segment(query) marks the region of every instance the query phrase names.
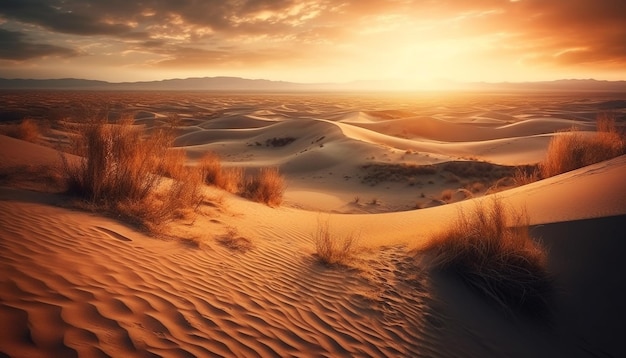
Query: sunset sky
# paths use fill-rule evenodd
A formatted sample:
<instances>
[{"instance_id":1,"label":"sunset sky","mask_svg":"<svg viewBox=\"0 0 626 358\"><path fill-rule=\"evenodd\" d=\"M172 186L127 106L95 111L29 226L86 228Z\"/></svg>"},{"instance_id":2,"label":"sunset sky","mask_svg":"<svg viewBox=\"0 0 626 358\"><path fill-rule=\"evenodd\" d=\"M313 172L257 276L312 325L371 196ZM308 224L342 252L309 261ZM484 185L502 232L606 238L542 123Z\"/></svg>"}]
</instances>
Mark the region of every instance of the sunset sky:
<instances>
[{"instance_id":1,"label":"sunset sky","mask_svg":"<svg viewBox=\"0 0 626 358\"><path fill-rule=\"evenodd\" d=\"M359 80L402 79L418 84L440 79L459 81L530 81L569 78L626 79L626 5L623 0L347 0L203 0L1 0L0 5L0 78L58 78L67 77L105 80L114 82L212 76L233 76L302 82L343 82Z\"/></svg>"}]
</instances>

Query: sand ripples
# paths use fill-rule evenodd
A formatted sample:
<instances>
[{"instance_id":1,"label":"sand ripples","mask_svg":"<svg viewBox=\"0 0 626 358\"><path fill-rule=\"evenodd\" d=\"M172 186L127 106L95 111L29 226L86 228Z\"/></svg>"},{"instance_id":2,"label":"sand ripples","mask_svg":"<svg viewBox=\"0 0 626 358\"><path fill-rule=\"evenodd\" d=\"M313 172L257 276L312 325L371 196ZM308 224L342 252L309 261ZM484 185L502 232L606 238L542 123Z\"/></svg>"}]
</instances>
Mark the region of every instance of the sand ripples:
<instances>
[{"instance_id":1,"label":"sand ripples","mask_svg":"<svg viewBox=\"0 0 626 358\"><path fill-rule=\"evenodd\" d=\"M428 296L414 286L396 282L397 268L376 270L378 279L386 283L380 286L347 270L327 268L315 262L310 255L300 253L299 248L306 238L296 238L292 246L283 246L276 240L268 239L266 243L243 255L236 255L221 247L204 250L188 248L178 243L151 239L119 229L118 224L81 213L69 213L64 209L43 207L33 204L0 202L2 246L2 302L0 309L4 331L0 348L10 354L73 356L134 356L138 355L181 356L346 356L359 355L376 356L413 355L442 350L439 339L441 328L432 323L444 319L429 309Z\"/></svg>"}]
</instances>

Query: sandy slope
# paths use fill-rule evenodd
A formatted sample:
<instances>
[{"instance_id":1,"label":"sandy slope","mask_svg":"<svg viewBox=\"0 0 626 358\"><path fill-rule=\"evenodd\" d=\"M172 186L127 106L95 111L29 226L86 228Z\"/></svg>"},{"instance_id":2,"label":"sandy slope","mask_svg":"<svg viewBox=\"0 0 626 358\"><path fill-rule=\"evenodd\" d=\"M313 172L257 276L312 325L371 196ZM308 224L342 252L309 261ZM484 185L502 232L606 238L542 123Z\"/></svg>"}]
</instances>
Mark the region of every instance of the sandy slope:
<instances>
[{"instance_id":1,"label":"sandy slope","mask_svg":"<svg viewBox=\"0 0 626 358\"><path fill-rule=\"evenodd\" d=\"M372 187L358 181L362 164L369 162L431 164L477 155L506 165L539 161L554 129L564 129L571 119L583 122L591 118L581 104L559 109L546 104L521 108L508 104L486 110L477 104L452 106L445 110L422 108L430 127L415 124L415 110L357 110L360 102L314 101L275 101L221 97L211 102L160 102L159 110L140 104L139 122L148 126L160 125L168 108L184 114L176 144L185 148L192 164L208 149L220 153L226 164L253 168L277 164L288 178L287 205L274 209L207 187L206 192L214 203L200 208L208 216L177 225L178 235L199 241L199 248L184 241L150 238L112 219L65 208L67 197L0 186L0 352L12 356L406 356L622 356L625 352L620 340L626 333L622 321L626 284L619 274L625 245L620 235L626 215L626 156L497 194L510 204L528 210L534 231L550 249L550 263L558 290L555 313L552 323L508 317L452 277L428 274L406 257L406 250L448 224L460 209L474 206L472 200L427 209L393 212L406 201L415 201L422 189L389 182ZM315 261L313 235L320 219L328 219L335 235L360 233L362 271L322 266ZM0 166L6 169L24 163L58 163L58 153L45 147L0 136ZM231 231L253 243L249 250L237 251L219 242ZM267 139L293 136L297 140L284 147L266 146ZM194 118L193 112L211 109L212 119ZM446 187L446 178L433 176L435 191ZM393 131L403 125L407 139ZM375 196L381 203L373 206L365 202ZM356 194L364 199L359 203L351 202ZM543 115L558 112L558 118Z\"/></svg>"}]
</instances>

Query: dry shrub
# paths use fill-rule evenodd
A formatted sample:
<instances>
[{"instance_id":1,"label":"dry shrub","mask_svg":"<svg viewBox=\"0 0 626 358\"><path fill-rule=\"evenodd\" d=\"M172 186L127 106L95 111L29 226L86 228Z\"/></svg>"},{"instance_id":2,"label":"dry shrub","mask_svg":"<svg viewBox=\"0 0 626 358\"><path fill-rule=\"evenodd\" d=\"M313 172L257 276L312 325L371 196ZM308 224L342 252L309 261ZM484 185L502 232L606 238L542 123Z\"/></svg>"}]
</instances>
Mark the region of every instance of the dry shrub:
<instances>
[{"instance_id":1,"label":"dry shrub","mask_svg":"<svg viewBox=\"0 0 626 358\"><path fill-rule=\"evenodd\" d=\"M541 175L538 167L532 167L534 168L526 167L517 167L513 176L513 180L516 186L520 186L529 184L535 182L539 180Z\"/></svg>"},{"instance_id":2,"label":"dry shrub","mask_svg":"<svg viewBox=\"0 0 626 358\"><path fill-rule=\"evenodd\" d=\"M551 280L547 270L547 257L545 249L529 236L528 217L526 213L519 214L503 205L499 199L494 199L489 203L479 203L470 214L461 211L452 226L436 235L417 252L426 254L430 266L434 269L451 271L457 274L471 287L496 302L505 309L521 311L531 314L542 314L548 307L549 296L551 289Z\"/></svg>"},{"instance_id":3,"label":"dry shrub","mask_svg":"<svg viewBox=\"0 0 626 358\"><path fill-rule=\"evenodd\" d=\"M24 119L18 126L17 134L18 132L18 138L26 141L33 142L37 141L40 135L40 129L38 124L32 119Z\"/></svg>"},{"instance_id":4,"label":"dry shrub","mask_svg":"<svg viewBox=\"0 0 626 358\"><path fill-rule=\"evenodd\" d=\"M329 219L325 220L318 218L318 223L316 232L313 234L313 238L316 248L317 257L320 262L326 265L341 265L345 266L352 262L358 248L359 235L352 233L345 236L334 236L331 232Z\"/></svg>"},{"instance_id":5,"label":"dry shrub","mask_svg":"<svg viewBox=\"0 0 626 358\"><path fill-rule=\"evenodd\" d=\"M177 179L186 175L186 155L184 150L180 149L170 149L165 152L163 158L154 158L158 160L156 166L157 168L156 173L167 177Z\"/></svg>"},{"instance_id":6,"label":"dry shrub","mask_svg":"<svg viewBox=\"0 0 626 358\"><path fill-rule=\"evenodd\" d=\"M205 183L211 185L215 185L218 183L222 170L220 158L217 154L211 152L207 152L200 160L199 165L203 173Z\"/></svg>"},{"instance_id":7,"label":"dry shrub","mask_svg":"<svg viewBox=\"0 0 626 358\"><path fill-rule=\"evenodd\" d=\"M279 173L278 168L261 168L257 175L248 176L245 181L243 195L245 197L258 202L264 203L272 207L279 206L282 202L283 196L285 189L285 182L283 176Z\"/></svg>"},{"instance_id":8,"label":"dry shrub","mask_svg":"<svg viewBox=\"0 0 626 358\"><path fill-rule=\"evenodd\" d=\"M243 168L237 167L231 168L225 168L222 170L217 182L216 185L226 191L234 194L239 192L243 184L244 176L244 172Z\"/></svg>"},{"instance_id":9,"label":"dry shrub","mask_svg":"<svg viewBox=\"0 0 626 358\"><path fill-rule=\"evenodd\" d=\"M250 239L245 237L241 236L235 228L229 227L225 234L216 238L217 242L221 244L230 250L235 252L244 253L253 250L254 246Z\"/></svg>"},{"instance_id":10,"label":"dry shrub","mask_svg":"<svg viewBox=\"0 0 626 358\"><path fill-rule=\"evenodd\" d=\"M41 135L41 131L39 126L35 120L29 118L25 118L18 124L12 124L5 127L2 132L8 136L22 140L32 142L36 142Z\"/></svg>"},{"instance_id":11,"label":"dry shrub","mask_svg":"<svg viewBox=\"0 0 626 358\"><path fill-rule=\"evenodd\" d=\"M542 177L546 178L577 169L586 166L619 156L625 153L625 145L624 140L620 134L616 132L601 132L585 134L574 130L557 135L550 141L545 159L539 165Z\"/></svg>"},{"instance_id":12,"label":"dry shrub","mask_svg":"<svg viewBox=\"0 0 626 358\"><path fill-rule=\"evenodd\" d=\"M441 192L440 200L449 203L452 199L454 192L452 189L446 189Z\"/></svg>"},{"instance_id":13,"label":"dry shrub","mask_svg":"<svg viewBox=\"0 0 626 358\"><path fill-rule=\"evenodd\" d=\"M223 168L219 156L211 152L207 152L201 159L199 165L203 174L205 183L211 185L212 185L234 194L239 192L243 184L244 176L243 168Z\"/></svg>"},{"instance_id":14,"label":"dry shrub","mask_svg":"<svg viewBox=\"0 0 626 358\"><path fill-rule=\"evenodd\" d=\"M77 127L80 135L75 138L79 141L76 147L83 158L77 165L71 164L62 155L64 172L67 179L68 192L86 201L94 208L102 208L139 224L150 230L154 230L162 224L183 216L183 212L196 208L202 200L201 186L202 182L202 175L196 168L184 168L184 158L178 157L176 176L175 180L166 181L158 174L165 165L166 160L172 161L168 165L173 168L175 162L165 154L170 146L172 137L166 130L157 130L146 138L141 127L133 126L131 118L123 119L117 124L108 124L106 117L96 116L88 119L87 123Z\"/></svg>"},{"instance_id":15,"label":"dry shrub","mask_svg":"<svg viewBox=\"0 0 626 358\"><path fill-rule=\"evenodd\" d=\"M615 120L615 116L609 113L600 113L596 118L596 131L604 133L619 133L616 124Z\"/></svg>"},{"instance_id":16,"label":"dry shrub","mask_svg":"<svg viewBox=\"0 0 626 358\"><path fill-rule=\"evenodd\" d=\"M465 188L473 193L478 193L484 190L485 190L485 184L481 182L473 182L475 183L465 185Z\"/></svg>"}]
</instances>

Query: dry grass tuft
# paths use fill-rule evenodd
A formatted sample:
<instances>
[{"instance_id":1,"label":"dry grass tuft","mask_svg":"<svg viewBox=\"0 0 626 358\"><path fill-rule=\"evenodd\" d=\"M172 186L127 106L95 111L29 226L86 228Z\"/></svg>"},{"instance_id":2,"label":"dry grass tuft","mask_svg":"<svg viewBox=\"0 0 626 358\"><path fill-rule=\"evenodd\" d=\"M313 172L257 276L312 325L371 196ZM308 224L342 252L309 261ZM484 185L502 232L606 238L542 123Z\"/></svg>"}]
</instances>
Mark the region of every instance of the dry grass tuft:
<instances>
[{"instance_id":1,"label":"dry grass tuft","mask_svg":"<svg viewBox=\"0 0 626 358\"><path fill-rule=\"evenodd\" d=\"M183 178L187 174L186 161L186 155L184 149L168 149L164 154L163 158L158 158L156 166L156 173L170 178L176 179Z\"/></svg>"},{"instance_id":2,"label":"dry grass tuft","mask_svg":"<svg viewBox=\"0 0 626 358\"><path fill-rule=\"evenodd\" d=\"M445 201L443 202L449 203L452 199L454 192L452 189L447 189L443 190L440 196L440 200Z\"/></svg>"},{"instance_id":3,"label":"dry grass tuft","mask_svg":"<svg viewBox=\"0 0 626 358\"><path fill-rule=\"evenodd\" d=\"M331 232L329 219L325 220L318 218L318 224L316 232L313 235L313 239L315 243L318 261L326 265L339 265L346 266L353 261L355 255L358 248L359 235L352 233L342 237L338 236L333 236Z\"/></svg>"},{"instance_id":4,"label":"dry grass tuft","mask_svg":"<svg viewBox=\"0 0 626 358\"><path fill-rule=\"evenodd\" d=\"M32 142L36 142L41 135L39 126L34 120L30 119L24 119L18 126L17 132L18 136L17 138L27 141Z\"/></svg>"},{"instance_id":5,"label":"dry grass tuft","mask_svg":"<svg viewBox=\"0 0 626 358\"><path fill-rule=\"evenodd\" d=\"M5 126L2 131L6 135L14 138L31 142L36 142L39 138L41 134L41 131L39 126L35 120L29 118L25 118L18 124L13 124Z\"/></svg>"},{"instance_id":6,"label":"dry grass tuft","mask_svg":"<svg viewBox=\"0 0 626 358\"><path fill-rule=\"evenodd\" d=\"M216 185L226 191L234 194L240 191L244 181L244 172L243 168L237 167L230 168L225 168L222 170L217 182Z\"/></svg>"},{"instance_id":7,"label":"dry grass tuft","mask_svg":"<svg viewBox=\"0 0 626 358\"><path fill-rule=\"evenodd\" d=\"M279 206L282 202L283 196L285 189L285 183L284 179L277 169L279 168L261 168L258 174L253 176L248 176L245 181L244 187L243 196L252 200L263 203L273 207Z\"/></svg>"},{"instance_id":8,"label":"dry grass tuft","mask_svg":"<svg viewBox=\"0 0 626 358\"><path fill-rule=\"evenodd\" d=\"M225 234L216 238L217 242L221 244L231 251L242 253L248 252L254 248L254 246L250 239L240 236L235 228L230 227Z\"/></svg>"},{"instance_id":9,"label":"dry grass tuft","mask_svg":"<svg viewBox=\"0 0 626 358\"><path fill-rule=\"evenodd\" d=\"M93 208L104 209L116 215L120 216L154 232L163 224L178 218L185 217L199 206L203 199L201 191L202 179L201 173L197 169L184 167L184 156L171 157L166 155L172 138L166 130L155 131L149 136L145 136L142 128L132 125L132 118L123 119L118 124L109 124L105 116L89 117L87 123L76 127L78 131L76 147L83 158L77 165L69 163L62 154L63 168L67 183L68 192L84 200ZM174 180L165 181L161 174L166 166L170 170L175 168Z\"/></svg>"},{"instance_id":10,"label":"dry grass tuft","mask_svg":"<svg viewBox=\"0 0 626 358\"><path fill-rule=\"evenodd\" d=\"M220 158L217 154L211 152L207 152L200 160L199 165L203 173L205 183L211 185L216 185L219 179L222 170Z\"/></svg>"},{"instance_id":11,"label":"dry grass tuft","mask_svg":"<svg viewBox=\"0 0 626 358\"><path fill-rule=\"evenodd\" d=\"M520 186L529 184L537 181L540 179L541 175L539 168L537 167L519 166L521 167L517 167L513 176L513 180L516 186Z\"/></svg>"},{"instance_id":12,"label":"dry grass tuft","mask_svg":"<svg viewBox=\"0 0 626 358\"><path fill-rule=\"evenodd\" d=\"M208 152L201 158L199 166L203 173L205 183L215 186L234 194L240 192L244 179L244 173L243 168L223 168L219 156L213 152Z\"/></svg>"},{"instance_id":13,"label":"dry grass tuft","mask_svg":"<svg viewBox=\"0 0 626 358\"><path fill-rule=\"evenodd\" d=\"M545 249L530 237L528 229L528 214L519 214L504 206L499 199L495 199L489 204L478 204L472 213L459 212L459 216L451 227L435 236L424 247L417 249L419 253L426 254L432 268L455 272L471 287L508 310L522 311L531 314L541 314L547 310L552 281L547 271L547 258Z\"/></svg>"},{"instance_id":14,"label":"dry grass tuft","mask_svg":"<svg viewBox=\"0 0 626 358\"><path fill-rule=\"evenodd\" d=\"M594 133L584 133L574 130L562 133L552 139L548 147L546 158L539 165L542 177L546 178L616 157L626 153L626 141L616 128L614 118L609 115L599 115L597 121L597 126L598 132Z\"/></svg>"}]
</instances>

